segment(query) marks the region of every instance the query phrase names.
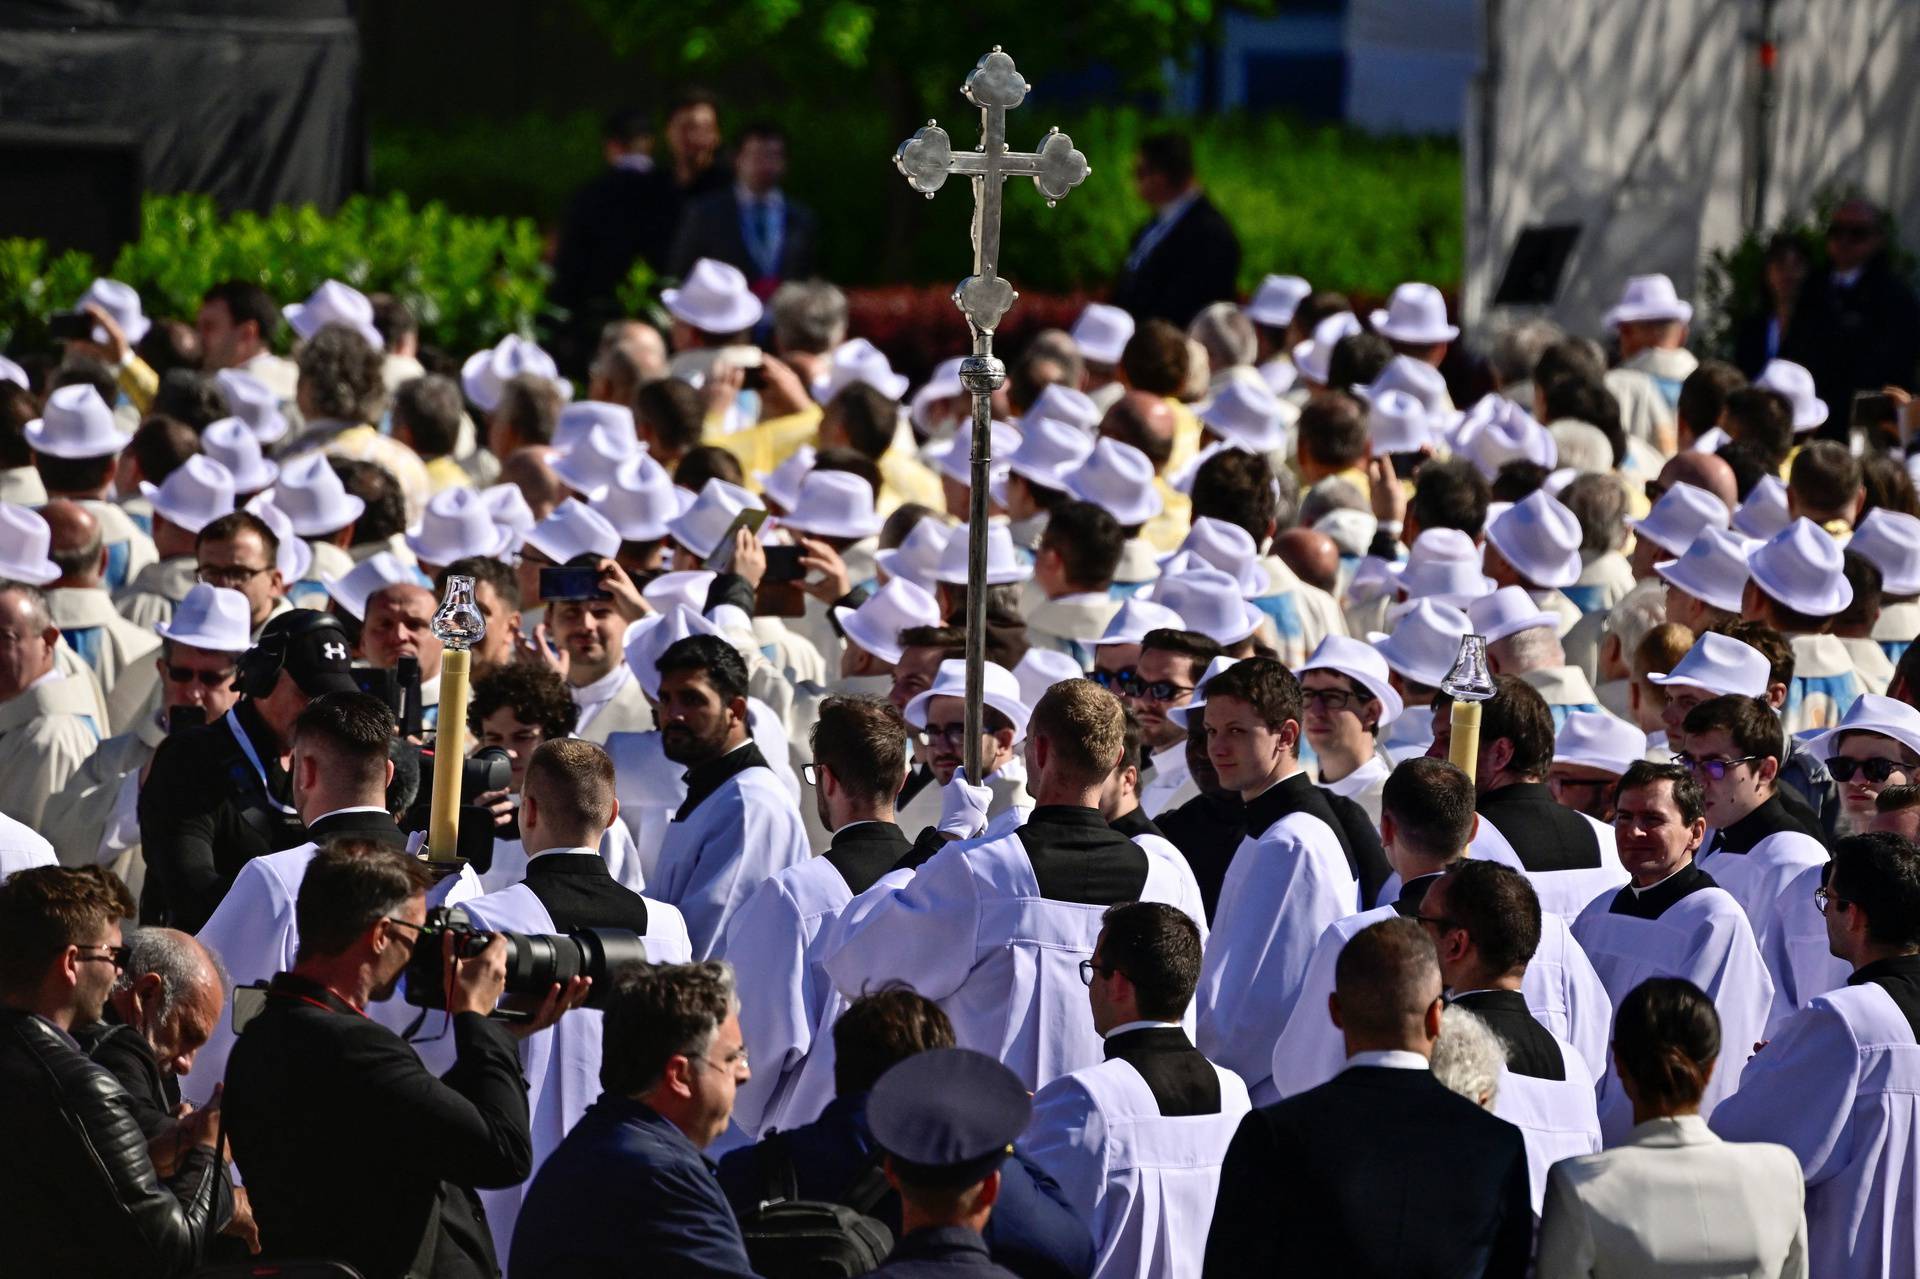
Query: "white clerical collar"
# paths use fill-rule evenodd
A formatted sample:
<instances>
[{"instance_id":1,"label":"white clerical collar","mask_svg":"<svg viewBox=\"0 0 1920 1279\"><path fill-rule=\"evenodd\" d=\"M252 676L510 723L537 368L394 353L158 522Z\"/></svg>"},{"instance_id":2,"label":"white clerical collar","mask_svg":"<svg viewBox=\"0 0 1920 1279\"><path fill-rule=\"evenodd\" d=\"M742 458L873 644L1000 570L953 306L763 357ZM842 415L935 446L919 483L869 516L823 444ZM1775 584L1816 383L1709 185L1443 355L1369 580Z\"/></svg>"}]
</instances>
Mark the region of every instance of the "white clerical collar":
<instances>
[{"instance_id":1,"label":"white clerical collar","mask_svg":"<svg viewBox=\"0 0 1920 1279\"><path fill-rule=\"evenodd\" d=\"M1159 209L1156 221L1164 225L1170 225L1186 212L1200 197L1201 193L1199 186L1191 186L1183 193Z\"/></svg>"},{"instance_id":2,"label":"white clerical collar","mask_svg":"<svg viewBox=\"0 0 1920 1279\"><path fill-rule=\"evenodd\" d=\"M1183 765L1185 761L1186 741L1179 741L1168 747L1151 754L1151 761L1156 772L1164 771L1164 767L1171 764L1177 758Z\"/></svg>"},{"instance_id":3,"label":"white clerical collar","mask_svg":"<svg viewBox=\"0 0 1920 1279\"><path fill-rule=\"evenodd\" d=\"M585 854L598 857L600 854L598 848L579 846L581 847L555 847L541 850L536 853L526 853L529 861L552 854Z\"/></svg>"},{"instance_id":4,"label":"white clerical collar","mask_svg":"<svg viewBox=\"0 0 1920 1279\"><path fill-rule=\"evenodd\" d=\"M624 679L630 676L629 668L622 662L618 662L607 674L588 684L572 688L573 698L578 706L592 706L609 700L617 694Z\"/></svg>"},{"instance_id":5,"label":"white clerical collar","mask_svg":"<svg viewBox=\"0 0 1920 1279\"><path fill-rule=\"evenodd\" d=\"M1407 1050L1368 1050L1349 1055L1346 1063L1347 1067L1375 1067L1426 1071L1431 1069L1429 1059L1421 1054Z\"/></svg>"},{"instance_id":6,"label":"white clerical collar","mask_svg":"<svg viewBox=\"0 0 1920 1279\"><path fill-rule=\"evenodd\" d=\"M857 827L870 824L882 824L880 819L856 819L837 828L832 833L832 837L837 838L839 834Z\"/></svg>"},{"instance_id":7,"label":"white clerical collar","mask_svg":"<svg viewBox=\"0 0 1920 1279\"><path fill-rule=\"evenodd\" d=\"M1332 781L1322 780L1321 785L1331 793L1349 798L1365 790L1375 782L1384 779L1391 771L1383 760L1376 754L1370 756L1351 772L1340 778Z\"/></svg>"},{"instance_id":8,"label":"white clerical collar","mask_svg":"<svg viewBox=\"0 0 1920 1279\"><path fill-rule=\"evenodd\" d=\"M1636 899L1645 893L1653 891L1694 863L1691 858L1667 876L1656 882L1643 888L1632 884L1628 885Z\"/></svg>"},{"instance_id":9,"label":"white clerical collar","mask_svg":"<svg viewBox=\"0 0 1920 1279\"><path fill-rule=\"evenodd\" d=\"M1108 1039L1137 1030L1152 1029L1179 1028L1179 1023L1154 1019L1141 1019L1122 1024L1107 1031L1102 1038Z\"/></svg>"}]
</instances>

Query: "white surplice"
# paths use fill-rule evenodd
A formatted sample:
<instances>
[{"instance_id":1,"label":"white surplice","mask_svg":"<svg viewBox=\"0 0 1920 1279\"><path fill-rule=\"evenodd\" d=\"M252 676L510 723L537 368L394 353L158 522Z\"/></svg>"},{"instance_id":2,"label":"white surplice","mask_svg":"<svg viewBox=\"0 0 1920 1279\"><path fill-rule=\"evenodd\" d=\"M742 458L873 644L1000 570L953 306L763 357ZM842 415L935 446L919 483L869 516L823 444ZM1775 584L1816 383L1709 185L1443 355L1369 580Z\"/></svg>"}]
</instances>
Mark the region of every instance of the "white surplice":
<instances>
[{"instance_id":1,"label":"white surplice","mask_svg":"<svg viewBox=\"0 0 1920 1279\"><path fill-rule=\"evenodd\" d=\"M631 832L623 823L616 821L604 833L597 851L616 882L636 893L645 892L645 878ZM522 840L494 840L493 859L489 869L480 876L482 891L489 894L502 891L524 881L528 860Z\"/></svg>"},{"instance_id":2,"label":"white surplice","mask_svg":"<svg viewBox=\"0 0 1920 1279\"><path fill-rule=\"evenodd\" d=\"M1776 990L1766 1033L1769 1038L1795 1013L1808 1005L1814 997L1844 986L1851 970L1848 964L1831 953L1824 917L1820 913L1812 894L1822 883L1824 865L1809 866L1791 880L1775 899L1761 949Z\"/></svg>"},{"instance_id":3,"label":"white surplice","mask_svg":"<svg viewBox=\"0 0 1920 1279\"><path fill-rule=\"evenodd\" d=\"M1596 1083L1578 1052L1557 1036L1566 1078L1555 1080L1520 1074L1505 1068L1499 1076L1492 1113L1520 1129L1527 1152L1531 1203L1536 1215L1540 1212L1550 1169L1561 1160L1598 1152L1602 1144L1596 1100Z\"/></svg>"},{"instance_id":4,"label":"white surplice","mask_svg":"<svg viewBox=\"0 0 1920 1279\"><path fill-rule=\"evenodd\" d=\"M1818 840L1797 831L1781 831L1759 840L1747 853L1737 853L1722 849L1698 857L1699 867L1738 902L1747 915L1758 944L1765 948L1776 923L1774 906L1789 884L1809 868L1816 870L1828 861L1827 849Z\"/></svg>"},{"instance_id":5,"label":"white surplice","mask_svg":"<svg viewBox=\"0 0 1920 1279\"><path fill-rule=\"evenodd\" d=\"M89 680L52 671L0 705L0 813L39 830L49 797L63 788L99 746L107 727L97 722L98 701Z\"/></svg>"},{"instance_id":6,"label":"white surplice","mask_svg":"<svg viewBox=\"0 0 1920 1279\"><path fill-rule=\"evenodd\" d=\"M1584 814L1579 815L1593 827L1598 841L1600 863L1599 867L1535 872L1527 869L1508 838L1484 815L1480 819L1477 832L1469 847L1469 855L1499 862L1525 874L1536 892L1543 912L1552 912L1571 922L1594 898L1624 886L1630 878L1619 860L1612 828Z\"/></svg>"},{"instance_id":7,"label":"white surplice","mask_svg":"<svg viewBox=\"0 0 1920 1279\"><path fill-rule=\"evenodd\" d=\"M1199 795L1198 786L1192 779L1186 756L1186 742L1182 740L1151 755L1152 770L1141 786L1138 802L1149 818L1155 818Z\"/></svg>"}]
</instances>

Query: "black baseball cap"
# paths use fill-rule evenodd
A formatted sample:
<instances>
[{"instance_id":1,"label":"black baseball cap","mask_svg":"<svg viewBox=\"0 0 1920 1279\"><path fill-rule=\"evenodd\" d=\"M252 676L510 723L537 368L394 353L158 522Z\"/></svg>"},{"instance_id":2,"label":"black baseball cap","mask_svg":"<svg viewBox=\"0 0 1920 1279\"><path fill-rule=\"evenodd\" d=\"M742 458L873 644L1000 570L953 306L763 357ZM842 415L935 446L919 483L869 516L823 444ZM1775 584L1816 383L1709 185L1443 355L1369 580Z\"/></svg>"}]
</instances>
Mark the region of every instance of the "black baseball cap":
<instances>
[{"instance_id":1,"label":"black baseball cap","mask_svg":"<svg viewBox=\"0 0 1920 1279\"><path fill-rule=\"evenodd\" d=\"M282 667L300 689L312 698L328 693L358 692L358 685L351 672L351 644L339 621L330 614L308 609L294 609L271 618L262 629L257 645L270 650L277 646L283 654Z\"/></svg>"}]
</instances>

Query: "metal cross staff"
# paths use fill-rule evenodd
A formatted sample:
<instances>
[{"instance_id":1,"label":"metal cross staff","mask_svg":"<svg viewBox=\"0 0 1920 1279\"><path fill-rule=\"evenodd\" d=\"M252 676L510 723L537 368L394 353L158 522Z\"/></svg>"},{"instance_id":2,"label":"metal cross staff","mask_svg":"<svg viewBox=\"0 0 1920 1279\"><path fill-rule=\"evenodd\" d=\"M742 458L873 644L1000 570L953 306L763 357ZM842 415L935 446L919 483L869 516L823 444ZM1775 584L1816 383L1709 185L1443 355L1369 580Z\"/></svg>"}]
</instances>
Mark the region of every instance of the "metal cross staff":
<instances>
[{"instance_id":1,"label":"metal cross staff","mask_svg":"<svg viewBox=\"0 0 1920 1279\"><path fill-rule=\"evenodd\" d=\"M998 272L1003 180L1028 175L1051 206L1090 174L1087 159L1059 129L1050 129L1036 153L1009 152L1006 141L1006 112L1021 105L1031 87L1017 71L1012 59L997 46L978 63L960 89L982 112L980 149L955 153L947 132L931 120L898 148L894 162L912 186L930 199L951 173L970 177L976 202L972 227L973 273L957 286L953 296L972 330L973 354L962 362L959 378L972 397L968 585L966 631L965 765L970 782L983 782L981 750L986 598L987 500L991 454L991 394L1005 382L1005 366L992 355L992 337L998 323L1018 296Z\"/></svg>"}]
</instances>

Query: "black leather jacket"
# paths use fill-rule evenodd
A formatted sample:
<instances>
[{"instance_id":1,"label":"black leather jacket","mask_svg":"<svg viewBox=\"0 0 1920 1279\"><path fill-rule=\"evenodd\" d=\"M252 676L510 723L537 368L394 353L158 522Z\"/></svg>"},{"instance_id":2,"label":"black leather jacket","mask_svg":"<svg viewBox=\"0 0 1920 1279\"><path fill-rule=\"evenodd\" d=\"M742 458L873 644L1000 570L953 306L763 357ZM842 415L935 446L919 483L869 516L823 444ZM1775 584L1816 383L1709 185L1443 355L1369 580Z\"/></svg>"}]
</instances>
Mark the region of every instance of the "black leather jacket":
<instances>
[{"instance_id":1,"label":"black leather jacket","mask_svg":"<svg viewBox=\"0 0 1920 1279\"><path fill-rule=\"evenodd\" d=\"M10 1008L0 1011L0 1151L0 1239L5 1239L5 1271L22 1276L73 1275L179 1276L188 1274L202 1259L208 1242L232 1214L232 1202L223 1167L206 1148L195 1146L168 1181L158 1179L125 1091L110 1073L85 1056L70 1037L42 1018Z\"/></svg>"}]
</instances>

